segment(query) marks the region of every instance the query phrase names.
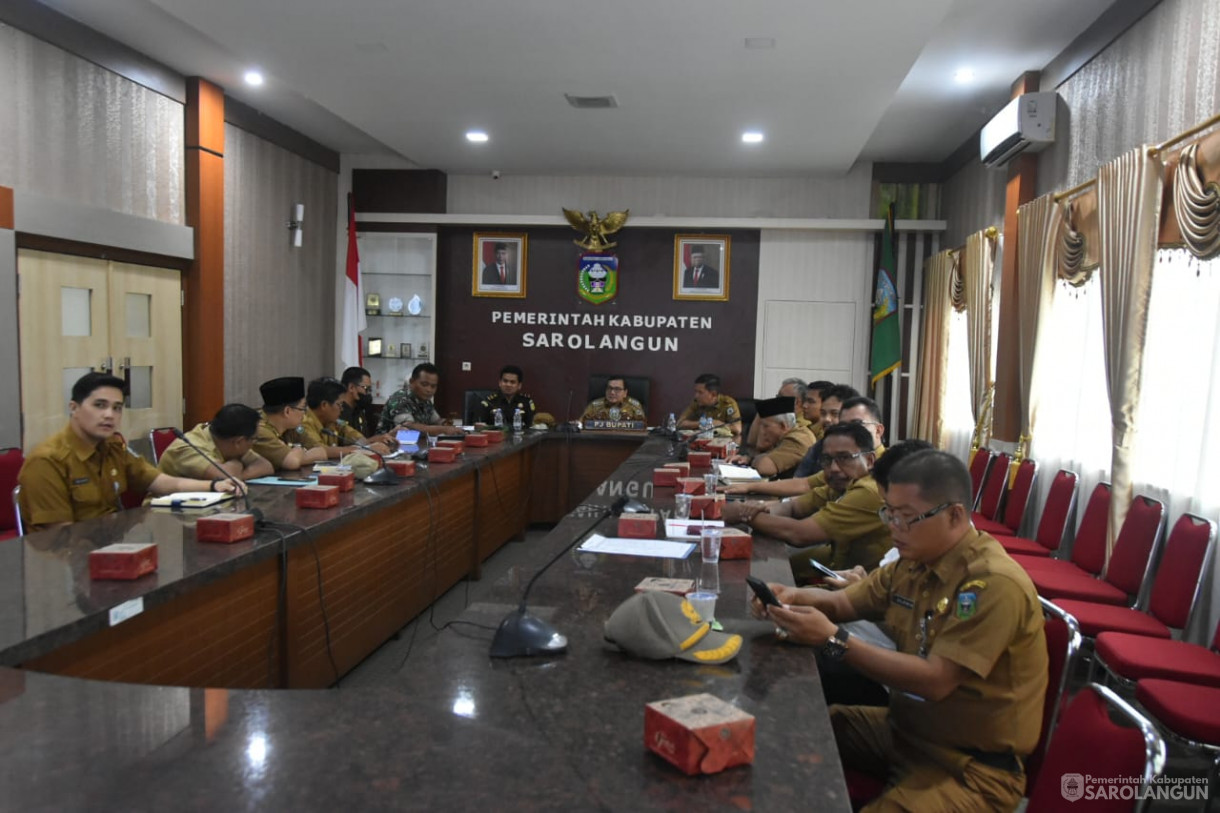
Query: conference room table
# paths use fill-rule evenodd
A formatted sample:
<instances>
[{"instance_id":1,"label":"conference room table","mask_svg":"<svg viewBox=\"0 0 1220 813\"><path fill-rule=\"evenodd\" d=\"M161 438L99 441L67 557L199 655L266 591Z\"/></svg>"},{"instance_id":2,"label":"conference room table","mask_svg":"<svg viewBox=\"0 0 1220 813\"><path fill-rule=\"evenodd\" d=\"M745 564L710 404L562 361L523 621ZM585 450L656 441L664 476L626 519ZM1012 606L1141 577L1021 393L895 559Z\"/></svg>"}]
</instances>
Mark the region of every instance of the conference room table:
<instances>
[{"instance_id":1,"label":"conference room table","mask_svg":"<svg viewBox=\"0 0 1220 813\"><path fill-rule=\"evenodd\" d=\"M143 509L0 543L0 779L5 808L29 810L364 810L587 810L841 810L850 809L811 649L777 641L772 624L749 617L745 574L788 580L785 545L756 536L752 560L721 561L717 619L745 641L737 657L723 666L638 659L615 650L602 639L604 621L645 576L696 578L699 552L680 560L589 553L577 549L588 531L616 534L609 507L623 495L639 499L665 515L673 509L673 489L652 489L652 469L681 451L666 438L585 434L580 436L530 435L466 453L458 463L433 465L397 487L357 486L335 510L296 509L291 487L255 487L251 500L274 525L246 542L222 546L194 541L194 515ZM707 692L755 716L755 762L712 775L688 777L645 748L644 707L648 702ZM398 669L376 688L329 687L459 580L478 575L482 561L503 544L529 545L511 569L438 634L410 648ZM524 585L554 558L529 595L529 611L555 625L570 641L566 654L496 660L488 653L496 624L518 606ZM87 579L88 551L112 541L155 540L161 570L134 582L97 582ZM531 519L558 506L568 508L545 538L521 541ZM600 466L608 470L587 494L569 489Z\"/></svg>"}]
</instances>

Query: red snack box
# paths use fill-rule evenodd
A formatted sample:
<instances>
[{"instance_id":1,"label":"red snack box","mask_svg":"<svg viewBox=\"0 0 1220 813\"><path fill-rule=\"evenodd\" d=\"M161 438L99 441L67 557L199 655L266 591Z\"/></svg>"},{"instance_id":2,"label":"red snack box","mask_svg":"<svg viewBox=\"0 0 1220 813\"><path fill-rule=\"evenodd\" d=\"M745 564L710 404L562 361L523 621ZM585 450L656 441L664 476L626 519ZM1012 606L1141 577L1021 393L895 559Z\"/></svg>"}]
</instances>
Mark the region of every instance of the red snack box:
<instances>
[{"instance_id":1,"label":"red snack box","mask_svg":"<svg viewBox=\"0 0 1220 813\"><path fill-rule=\"evenodd\" d=\"M416 462L413 460L390 460L386 462L386 467L395 474L401 477L407 477L414 476L416 472Z\"/></svg>"},{"instance_id":2,"label":"red snack box","mask_svg":"<svg viewBox=\"0 0 1220 813\"><path fill-rule=\"evenodd\" d=\"M749 532L734 528L726 528L722 531L720 558L724 560L735 560L742 559L747 560L752 558L752 536Z\"/></svg>"},{"instance_id":3,"label":"red snack box","mask_svg":"<svg viewBox=\"0 0 1220 813\"><path fill-rule=\"evenodd\" d=\"M319 473L317 480L318 484L323 485L330 485L337 486L342 493L354 490L355 477L354 473L350 471L345 472Z\"/></svg>"},{"instance_id":4,"label":"red snack box","mask_svg":"<svg viewBox=\"0 0 1220 813\"><path fill-rule=\"evenodd\" d=\"M489 443L499 443L503 442L505 436L503 430L488 430L483 433L487 438Z\"/></svg>"},{"instance_id":5,"label":"red snack box","mask_svg":"<svg viewBox=\"0 0 1220 813\"><path fill-rule=\"evenodd\" d=\"M484 447L488 446L489 442L487 435L480 433L473 433L466 436L465 444L473 448L476 447Z\"/></svg>"},{"instance_id":6,"label":"red snack box","mask_svg":"<svg viewBox=\"0 0 1220 813\"><path fill-rule=\"evenodd\" d=\"M677 469L666 467L654 468L653 483L655 487L676 487L679 473Z\"/></svg>"},{"instance_id":7,"label":"red snack box","mask_svg":"<svg viewBox=\"0 0 1220 813\"><path fill-rule=\"evenodd\" d=\"M430 463L452 463L455 461L457 452L455 448L451 446L443 446L439 445L428 450L428 459Z\"/></svg>"},{"instance_id":8,"label":"red snack box","mask_svg":"<svg viewBox=\"0 0 1220 813\"><path fill-rule=\"evenodd\" d=\"M339 487L331 485L310 485L296 488L296 504L298 508L329 508L339 505Z\"/></svg>"},{"instance_id":9,"label":"red snack box","mask_svg":"<svg viewBox=\"0 0 1220 813\"><path fill-rule=\"evenodd\" d=\"M253 536L255 532L255 517L250 514L228 513L220 513L209 516L201 517L197 520L195 530L196 540L200 542L208 542L231 543L244 540Z\"/></svg>"},{"instance_id":10,"label":"red snack box","mask_svg":"<svg viewBox=\"0 0 1220 813\"><path fill-rule=\"evenodd\" d=\"M158 549L156 543L115 543L93 551L89 555L90 579L101 580L134 580L157 570L158 558Z\"/></svg>"},{"instance_id":11,"label":"red snack box","mask_svg":"<svg viewBox=\"0 0 1220 813\"><path fill-rule=\"evenodd\" d=\"M664 464L664 468L670 468L681 472L683 476L689 476L691 465L689 462L681 461L683 462L672 462Z\"/></svg>"},{"instance_id":12,"label":"red snack box","mask_svg":"<svg viewBox=\"0 0 1220 813\"><path fill-rule=\"evenodd\" d=\"M687 457L689 463L692 468L710 468L712 464L712 452L708 451L690 451Z\"/></svg>"},{"instance_id":13,"label":"red snack box","mask_svg":"<svg viewBox=\"0 0 1220 813\"><path fill-rule=\"evenodd\" d=\"M729 767L753 764L755 745L755 718L742 710L709 694L699 694L648 703L645 708L645 746L689 775L717 773Z\"/></svg>"},{"instance_id":14,"label":"red snack box","mask_svg":"<svg viewBox=\"0 0 1220 813\"><path fill-rule=\"evenodd\" d=\"M449 447L454 448L456 454L460 454L464 453L465 446L465 442L460 440L439 440L437 445L440 447Z\"/></svg>"},{"instance_id":15,"label":"red snack box","mask_svg":"<svg viewBox=\"0 0 1220 813\"><path fill-rule=\"evenodd\" d=\"M708 444L708 450L715 458L727 458L728 454L728 447L732 440L725 438L715 438Z\"/></svg>"},{"instance_id":16,"label":"red snack box","mask_svg":"<svg viewBox=\"0 0 1220 813\"><path fill-rule=\"evenodd\" d=\"M658 516L654 513L638 513L630 514L624 513L619 517L618 526L618 536L626 538L650 539L657 538L658 522Z\"/></svg>"},{"instance_id":17,"label":"red snack box","mask_svg":"<svg viewBox=\"0 0 1220 813\"><path fill-rule=\"evenodd\" d=\"M724 494L700 494L692 497L690 513L692 519L722 519L722 511L726 498Z\"/></svg>"},{"instance_id":18,"label":"red snack box","mask_svg":"<svg viewBox=\"0 0 1220 813\"><path fill-rule=\"evenodd\" d=\"M704 494L706 491L706 485L703 477L678 477L676 487L683 493L695 495Z\"/></svg>"},{"instance_id":19,"label":"red snack box","mask_svg":"<svg viewBox=\"0 0 1220 813\"><path fill-rule=\"evenodd\" d=\"M710 445L710 439L705 437L693 437L689 443L689 449L694 450L700 450L707 449Z\"/></svg>"}]
</instances>

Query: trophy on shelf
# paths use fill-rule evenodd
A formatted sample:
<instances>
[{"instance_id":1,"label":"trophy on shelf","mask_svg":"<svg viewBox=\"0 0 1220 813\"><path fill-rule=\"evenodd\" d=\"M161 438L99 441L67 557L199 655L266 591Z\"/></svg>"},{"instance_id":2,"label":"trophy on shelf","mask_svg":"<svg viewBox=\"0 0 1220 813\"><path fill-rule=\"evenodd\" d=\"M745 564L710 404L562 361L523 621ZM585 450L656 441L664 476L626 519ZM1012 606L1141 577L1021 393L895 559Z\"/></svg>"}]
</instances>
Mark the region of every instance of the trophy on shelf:
<instances>
[{"instance_id":1,"label":"trophy on shelf","mask_svg":"<svg viewBox=\"0 0 1220 813\"><path fill-rule=\"evenodd\" d=\"M379 294L374 293L366 294L366 315L371 316L377 316L381 315L380 304L381 304Z\"/></svg>"},{"instance_id":2,"label":"trophy on shelf","mask_svg":"<svg viewBox=\"0 0 1220 813\"><path fill-rule=\"evenodd\" d=\"M370 357L382 357L383 341L380 337L369 337L367 344L367 355Z\"/></svg>"},{"instance_id":3,"label":"trophy on shelf","mask_svg":"<svg viewBox=\"0 0 1220 813\"><path fill-rule=\"evenodd\" d=\"M408 359L412 358L412 344L403 342L400 347L400 357L404 359Z\"/></svg>"},{"instance_id":4,"label":"trophy on shelf","mask_svg":"<svg viewBox=\"0 0 1220 813\"><path fill-rule=\"evenodd\" d=\"M396 296L390 298L388 301L388 306L387 315L393 317L402 317L404 314L404 304L402 299Z\"/></svg>"}]
</instances>

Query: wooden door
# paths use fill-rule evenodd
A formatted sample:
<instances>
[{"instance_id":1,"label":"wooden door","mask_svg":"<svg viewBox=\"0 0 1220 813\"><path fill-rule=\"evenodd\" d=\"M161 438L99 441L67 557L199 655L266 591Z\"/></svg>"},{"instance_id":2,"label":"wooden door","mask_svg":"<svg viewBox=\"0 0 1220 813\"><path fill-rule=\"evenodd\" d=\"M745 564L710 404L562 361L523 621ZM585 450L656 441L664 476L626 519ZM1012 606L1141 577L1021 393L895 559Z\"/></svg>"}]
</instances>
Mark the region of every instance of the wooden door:
<instances>
[{"instance_id":1,"label":"wooden door","mask_svg":"<svg viewBox=\"0 0 1220 813\"><path fill-rule=\"evenodd\" d=\"M181 427L183 412L181 312L181 275L177 270L113 262L110 266L109 283L110 320L110 349L114 359L115 374L127 380L129 394L122 422L122 432L129 440L146 437L151 429L169 426Z\"/></svg>"}]
</instances>

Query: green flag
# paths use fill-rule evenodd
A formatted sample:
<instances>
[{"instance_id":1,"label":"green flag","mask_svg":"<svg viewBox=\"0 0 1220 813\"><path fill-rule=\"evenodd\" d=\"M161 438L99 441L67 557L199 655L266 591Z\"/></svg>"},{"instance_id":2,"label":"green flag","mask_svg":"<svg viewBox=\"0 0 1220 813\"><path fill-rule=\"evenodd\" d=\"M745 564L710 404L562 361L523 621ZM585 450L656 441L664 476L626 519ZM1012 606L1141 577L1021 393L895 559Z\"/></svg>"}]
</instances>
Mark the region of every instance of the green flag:
<instances>
[{"instance_id":1,"label":"green flag","mask_svg":"<svg viewBox=\"0 0 1220 813\"><path fill-rule=\"evenodd\" d=\"M871 386L875 388L878 381L901 366L901 337L899 323L898 305L894 277L896 267L893 234L893 204L887 207L885 229L883 234L880 263L877 274L873 319L871 358Z\"/></svg>"}]
</instances>

